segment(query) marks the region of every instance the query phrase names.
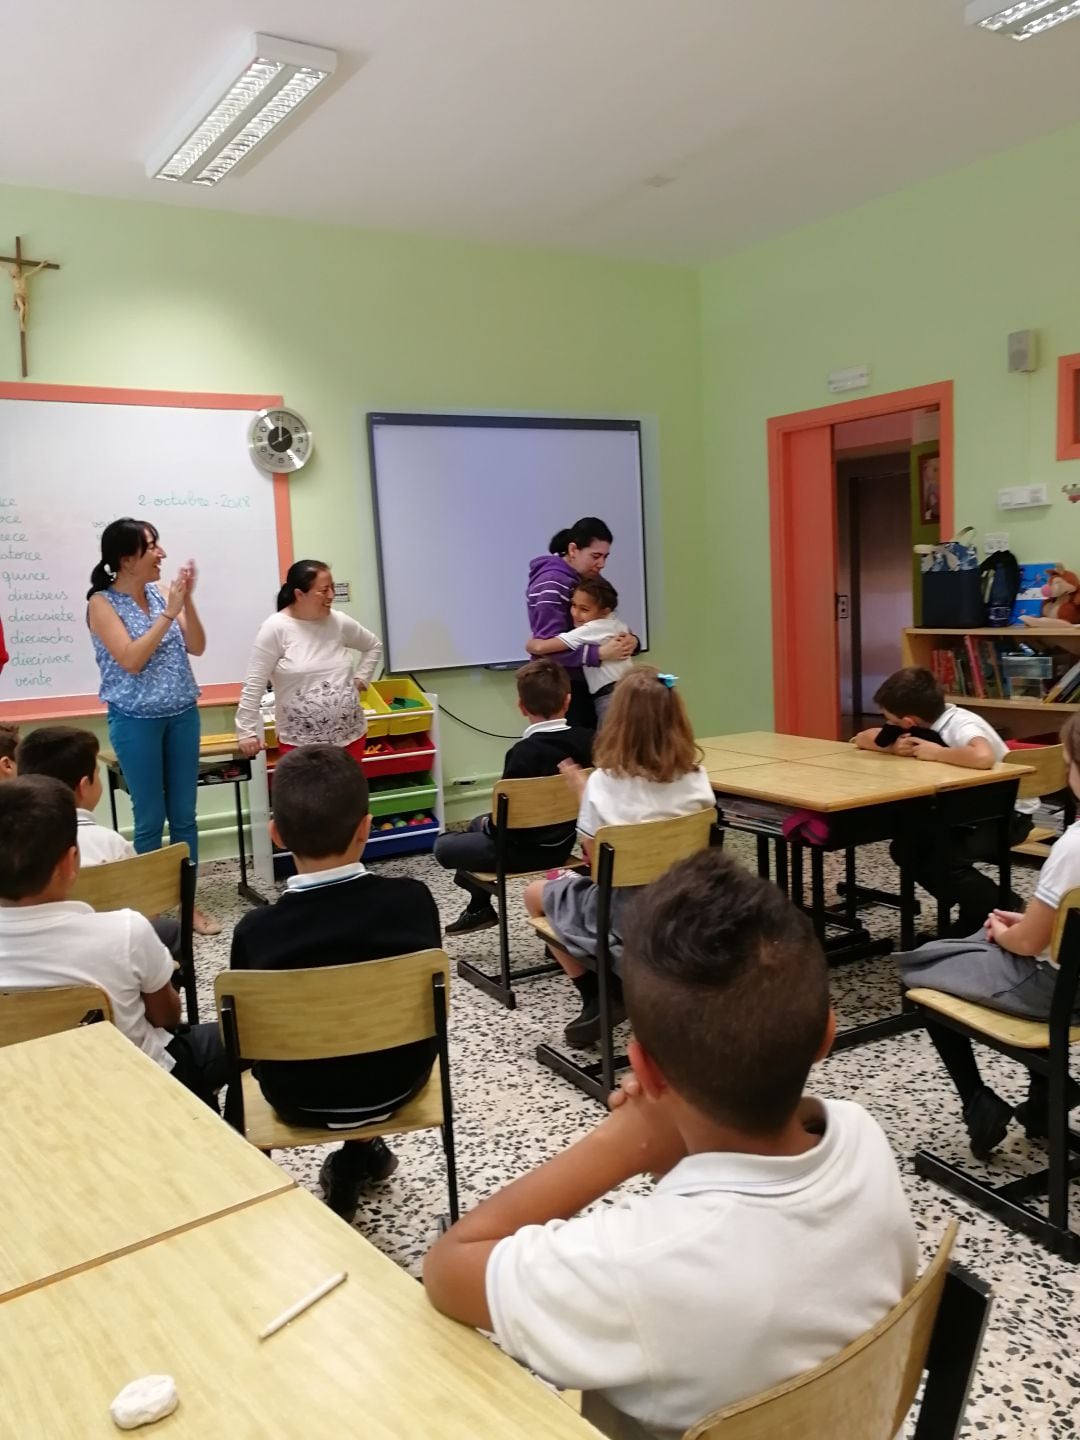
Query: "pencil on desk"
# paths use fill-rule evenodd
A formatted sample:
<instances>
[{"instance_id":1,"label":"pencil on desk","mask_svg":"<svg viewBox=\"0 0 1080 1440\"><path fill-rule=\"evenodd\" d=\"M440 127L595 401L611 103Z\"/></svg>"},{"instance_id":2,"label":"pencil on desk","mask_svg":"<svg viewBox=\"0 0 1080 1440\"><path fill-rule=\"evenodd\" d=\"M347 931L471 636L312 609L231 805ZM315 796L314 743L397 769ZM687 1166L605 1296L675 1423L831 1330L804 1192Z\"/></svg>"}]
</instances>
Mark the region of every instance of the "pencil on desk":
<instances>
[{"instance_id":1,"label":"pencil on desk","mask_svg":"<svg viewBox=\"0 0 1080 1440\"><path fill-rule=\"evenodd\" d=\"M347 1279L347 1272L340 1272L329 1278L270 1322L257 1336L260 1341L267 1339L317 1302Z\"/></svg>"}]
</instances>

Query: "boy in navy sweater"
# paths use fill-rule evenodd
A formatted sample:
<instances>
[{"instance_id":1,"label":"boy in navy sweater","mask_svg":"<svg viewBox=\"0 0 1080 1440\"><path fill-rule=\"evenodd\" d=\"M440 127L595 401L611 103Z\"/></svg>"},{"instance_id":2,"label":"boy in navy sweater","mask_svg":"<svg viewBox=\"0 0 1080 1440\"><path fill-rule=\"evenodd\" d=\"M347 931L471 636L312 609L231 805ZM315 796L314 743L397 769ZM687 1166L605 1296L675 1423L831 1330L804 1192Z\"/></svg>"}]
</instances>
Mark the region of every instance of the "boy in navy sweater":
<instances>
[{"instance_id":1,"label":"boy in navy sweater","mask_svg":"<svg viewBox=\"0 0 1080 1440\"><path fill-rule=\"evenodd\" d=\"M356 963L440 947L440 918L432 895L419 879L373 875L360 862L371 826L366 778L356 761L338 746L321 745L296 748L281 760L274 773L272 836L276 843L292 851L297 868L278 904L249 911L235 926L230 962L232 968L283 970ZM266 1099L287 1123L347 1130L390 1116L424 1087L437 1053L434 1039L372 1053L301 1062L257 1062L253 1070ZM370 1141L348 1141L325 1160L319 1178L330 1209L350 1221L354 1218L363 1186L389 1177L398 1161L381 1138Z\"/></svg>"},{"instance_id":2,"label":"boy in navy sweater","mask_svg":"<svg viewBox=\"0 0 1080 1440\"><path fill-rule=\"evenodd\" d=\"M538 778L557 774L560 762L568 758L584 769L591 766L593 731L568 725L566 717L571 691L567 670L550 660L540 659L522 666L516 673L519 709L527 722L523 737L506 753L502 779ZM469 877L468 871L493 871L496 864L496 850L490 815L475 818L467 831L442 835L435 844L435 858L442 866L456 870L455 883L470 895L469 903L457 920L445 928L449 936L492 927L499 921L489 892ZM576 824L572 822L516 832L509 848L510 869L521 871L559 868L569 856L575 840Z\"/></svg>"}]
</instances>

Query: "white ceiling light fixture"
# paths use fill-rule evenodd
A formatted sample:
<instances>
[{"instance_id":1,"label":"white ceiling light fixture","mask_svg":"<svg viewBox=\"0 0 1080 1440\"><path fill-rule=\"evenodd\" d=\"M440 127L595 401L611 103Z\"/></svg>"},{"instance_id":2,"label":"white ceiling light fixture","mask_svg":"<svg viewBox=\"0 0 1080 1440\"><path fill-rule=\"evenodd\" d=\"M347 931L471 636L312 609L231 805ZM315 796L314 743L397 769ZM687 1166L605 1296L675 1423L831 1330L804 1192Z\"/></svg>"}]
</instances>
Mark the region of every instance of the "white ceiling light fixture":
<instances>
[{"instance_id":1,"label":"white ceiling light fixture","mask_svg":"<svg viewBox=\"0 0 1080 1440\"><path fill-rule=\"evenodd\" d=\"M1023 41L1053 29L1070 20L1080 18L1080 0L1016 0L1008 5L1001 0L972 0L966 7L965 18L967 23Z\"/></svg>"},{"instance_id":2,"label":"white ceiling light fixture","mask_svg":"<svg viewBox=\"0 0 1080 1440\"><path fill-rule=\"evenodd\" d=\"M338 58L334 51L262 34L251 35L212 85L204 92L146 166L151 178L213 187L279 126L334 73Z\"/></svg>"}]
</instances>

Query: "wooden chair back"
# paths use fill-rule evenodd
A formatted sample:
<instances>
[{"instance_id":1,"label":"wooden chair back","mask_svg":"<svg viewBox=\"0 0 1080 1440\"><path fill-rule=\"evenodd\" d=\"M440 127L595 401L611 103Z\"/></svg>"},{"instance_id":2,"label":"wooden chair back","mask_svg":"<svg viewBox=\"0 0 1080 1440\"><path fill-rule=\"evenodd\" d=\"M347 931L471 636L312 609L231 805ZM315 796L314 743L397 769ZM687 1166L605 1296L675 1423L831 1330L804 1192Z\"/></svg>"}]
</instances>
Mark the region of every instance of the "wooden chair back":
<instances>
[{"instance_id":1,"label":"wooden chair back","mask_svg":"<svg viewBox=\"0 0 1080 1440\"><path fill-rule=\"evenodd\" d=\"M505 796L507 804L506 823L509 829L529 829L575 821L579 811L579 801L576 793L561 773L554 776L498 781L493 788L491 814L493 823L498 822L500 797Z\"/></svg>"},{"instance_id":2,"label":"wooden chair back","mask_svg":"<svg viewBox=\"0 0 1080 1440\"><path fill-rule=\"evenodd\" d=\"M1035 799L1056 793L1067 786L1067 765L1062 744L1056 744L1038 748L1007 751L1003 763L1032 767L1032 773L1021 776L1018 789L1018 797L1022 799Z\"/></svg>"},{"instance_id":3,"label":"wooden chair back","mask_svg":"<svg viewBox=\"0 0 1080 1440\"><path fill-rule=\"evenodd\" d=\"M684 1440L804 1440L808 1437L855 1437L859 1440L892 1440L899 1432L916 1394L926 1362L958 1226L952 1221L931 1264L901 1301L875 1326L822 1365L762 1393L718 1410L687 1431Z\"/></svg>"},{"instance_id":4,"label":"wooden chair back","mask_svg":"<svg viewBox=\"0 0 1080 1440\"><path fill-rule=\"evenodd\" d=\"M599 884L602 847L609 846L614 853L612 888L648 885L665 873L676 863L707 848L718 815L715 808L708 808L679 818L648 821L630 825L606 826L597 831L593 844L592 879Z\"/></svg>"},{"instance_id":5,"label":"wooden chair back","mask_svg":"<svg viewBox=\"0 0 1080 1440\"><path fill-rule=\"evenodd\" d=\"M381 1050L435 1037L437 1032L433 1002L432 975L440 975L449 986L449 959L443 951L434 949L397 957L338 966L278 971L224 970L214 980L219 1016L225 996L234 1000L240 1056L246 1060L287 1061L324 1059Z\"/></svg>"},{"instance_id":6,"label":"wooden chair back","mask_svg":"<svg viewBox=\"0 0 1080 1440\"><path fill-rule=\"evenodd\" d=\"M129 908L150 918L183 906L184 868L190 857L187 843L177 843L160 850L117 861L82 868L69 898L90 904L97 912Z\"/></svg>"},{"instance_id":7,"label":"wooden chair back","mask_svg":"<svg viewBox=\"0 0 1080 1440\"><path fill-rule=\"evenodd\" d=\"M112 1022L113 1014L110 997L99 987L88 984L34 989L0 989L0 1047L46 1036L78 1027L97 1011L103 1021Z\"/></svg>"},{"instance_id":8,"label":"wooden chair back","mask_svg":"<svg viewBox=\"0 0 1080 1440\"><path fill-rule=\"evenodd\" d=\"M1063 896L1055 916L1051 942L1051 954L1056 964L1061 965L1062 957L1060 953L1070 912L1080 909L1080 888L1074 888Z\"/></svg>"}]
</instances>

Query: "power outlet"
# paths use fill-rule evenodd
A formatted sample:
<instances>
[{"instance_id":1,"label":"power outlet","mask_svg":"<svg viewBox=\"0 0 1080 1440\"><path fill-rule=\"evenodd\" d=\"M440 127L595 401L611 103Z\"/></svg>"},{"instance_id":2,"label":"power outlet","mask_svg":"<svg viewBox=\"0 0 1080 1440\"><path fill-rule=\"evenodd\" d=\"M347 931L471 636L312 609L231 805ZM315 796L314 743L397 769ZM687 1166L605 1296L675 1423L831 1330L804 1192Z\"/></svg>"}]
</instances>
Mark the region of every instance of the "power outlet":
<instances>
[{"instance_id":1,"label":"power outlet","mask_svg":"<svg viewBox=\"0 0 1080 1440\"><path fill-rule=\"evenodd\" d=\"M991 532L984 535L984 555L989 555L995 552L1009 549L1009 534L1005 532Z\"/></svg>"}]
</instances>

